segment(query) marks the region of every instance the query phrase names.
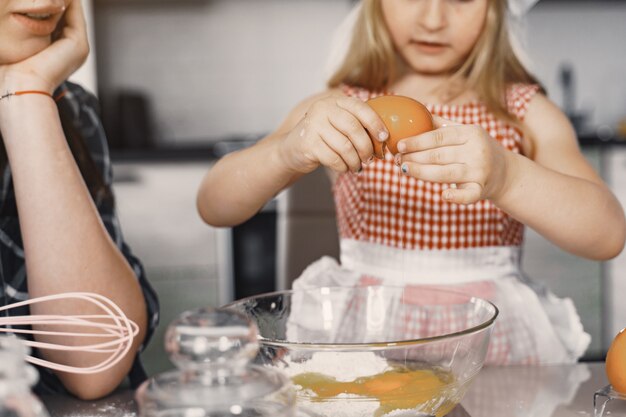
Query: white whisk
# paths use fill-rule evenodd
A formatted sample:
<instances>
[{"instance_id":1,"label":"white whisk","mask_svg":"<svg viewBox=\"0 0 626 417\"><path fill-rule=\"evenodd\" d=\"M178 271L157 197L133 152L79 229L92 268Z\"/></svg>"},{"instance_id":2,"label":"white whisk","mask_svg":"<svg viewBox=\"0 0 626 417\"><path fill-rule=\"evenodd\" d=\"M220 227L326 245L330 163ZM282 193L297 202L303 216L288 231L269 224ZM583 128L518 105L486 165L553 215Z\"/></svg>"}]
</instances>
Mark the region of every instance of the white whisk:
<instances>
[{"instance_id":1,"label":"white whisk","mask_svg":"<svg viewBox=\"0 0 626 417\"><path fill-rule=\"evenodd\" d=\"M88 301L103 310L105 314L95 315L33 315L0 317L0 333L55 336L71 338L74 343L77 338L100 338L105 339L100 343L67 345L27 340L22 340L25 345L33 348L49 350L97 353L109 353L104 359L95 365L84 367L79 367L64 365L28 355L25 359L30 363L52 369L75 374L88 374L100 372L110 368L116 364L127 354L131 347L133 339L138 333L139 329L136 323L128 319L122 310L109 299L101 295L92 293L64 293L30 299L0 307L0 313L16 308L45 302L66 301L71 299ZM89 331L85 333L79 332L40 330L34 328L24 329L16 329L11 326L73 326L84 327ZM100 332L95 332L89 329L96 329Z\"/></svg>"}]
</instances>

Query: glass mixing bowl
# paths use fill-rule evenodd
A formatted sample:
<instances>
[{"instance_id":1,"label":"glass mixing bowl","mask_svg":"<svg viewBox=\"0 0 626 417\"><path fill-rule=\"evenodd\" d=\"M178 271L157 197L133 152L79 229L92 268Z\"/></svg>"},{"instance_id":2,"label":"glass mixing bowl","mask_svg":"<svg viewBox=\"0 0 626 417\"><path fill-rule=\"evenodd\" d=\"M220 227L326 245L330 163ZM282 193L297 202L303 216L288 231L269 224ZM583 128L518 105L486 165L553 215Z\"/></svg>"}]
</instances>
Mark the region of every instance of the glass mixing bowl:
<instances>
[{"instance_id":1,"label":"glass mixing bowl","mask_svg":"<svg viewBox=\"0 0 626 417\"><path fill-rule=\"evenodd\" d=\"M338 417L444 416L458 404L483 365L492 329L499 310L492 303L466 294L426 287L367 286L363 287L324 287L313 289L275 292L246 298L224 306L242 312L258 325L261 348L257 360L264 365L279 368L291 378L297 388L297 405L299 415Z\"/></svg>"}]
</instances>

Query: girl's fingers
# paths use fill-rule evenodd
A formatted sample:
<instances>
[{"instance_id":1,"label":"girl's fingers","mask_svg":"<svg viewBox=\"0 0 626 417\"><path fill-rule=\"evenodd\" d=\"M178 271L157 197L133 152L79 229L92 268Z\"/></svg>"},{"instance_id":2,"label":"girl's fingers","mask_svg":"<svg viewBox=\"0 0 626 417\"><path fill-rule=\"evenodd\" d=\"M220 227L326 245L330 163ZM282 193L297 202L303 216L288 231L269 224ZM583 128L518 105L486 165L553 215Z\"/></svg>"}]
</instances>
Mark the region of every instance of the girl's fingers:
<instances>
[{"instance_id":1,"label":"girl's fingers","mask_svg":"<svg viewBox=\"0 0 626 417\"><path fill-rule=\"evenodd\" d=\"M373 154L374 149L369 135L358 119L349 112L345 111L338 114L333 113L329 115L329 120L332 126L348 138L352 145L356 150L360 160L364 162L368 160Z\"/></svg>"},{"instance_id":2,"label":"girl's fingers","mask_svg":"<svg viewBox=\"0 0 626 417\"><path fill-rule=\"evenodd\" d=\"M339 96L336 100L337 106L347 111L356 117L363 127L369 132L369 136L375 140L382 142L388 139L389 133L383 122L375 111L371 107L361 100L356 98L344 96Z\"/></svg>"},{"instance_id":3,"label":"girl's fingers","mask_svg":"<svg viewBox=\"0 0 626 417\"><path fill-rule=\"evenodd\" d=\"M339 158L343 160L349 169L354 172L359 172L361 169L361 159L357 150L351 140L332 126L323 129L320 133L322 140L330 149L336 153Z\"/></svg>"},{"instance_id":4,"label":"girl's fingers","mask_svg":"<svg viewBox=\"0 0 626 417\"><path fill-rule=\"evenodd\" d=\"M312 153L317 159L321 165L328 167L334 171L339 172L345 172L349 170L348 166L339 154L338 154L326 144L322 138L317 141L319 145L314 148Z\"/></svg>"},{"instance_id":5,"label":"girl's fingers","mask_svg":"<svg viewBox=\"0 0 626 417\"><path fill-rule=\"evenodd\" d=\"M401 140L398 144L398 150L403 153L417 152L447 146L461 145L466 143L471 132L472 127L469 125L453 124L455 125L447 125L425 133Z\"/></svg>"},{"instance_id":6,"label":"girl's fingers","mask_svg":"<svg viewBox=\"0 0 626 417\"><path fill-rule=\"evenodd\" d=\"M480 200L482 196L483 188L481 185L475 182L470 182L468 183L461 184L456 188L450 188L443 191L442 196L443 200L450 203L461 204L471 204Z\"/></svg>"},{"instance_id":7,"label":"girl's fingers","mask_svg":"<svg viewBox=\"0 0 626 417\"><path fill-rule=\"evenodd\" d=\"M456 122L452 120L443 118L433 114L432 116L434 124L434 128L436 129L451 126L457 125L461 125L461 123Z\"/></svg>"},{"instance_id":8,"label":"girl's fingers","mask_svg":"<svg viewBox=\"0 0 626 417\"><path fill-rule=\"evenodd\" d=\"M402 162L401 169L403 173L425 181L440 183L457 184L457 188L449 188L442 193L442 198L448 202L460 204L471 204L481 199L483 191L483 187L478 180L471 177L465 164L431 165L426 165L410 162Z\"/></svg>"},{"instance_id":9,"label":"girl's fingers","mask_svg":"<svg viewBox=\"0 0 626 417\"><path fill-rule=\"evenodd\" d=\"M402 173L426 181L441 183L464 183L478 180L471 177L466 164L459 163L455 163L443 165L421 164L413 162L406 162L402 161L401 168Z\"/></svg>"},{"instance_id":10,"label":"girl's fingers","mask_svg":"<svg viewBox=\"0 0 626 417\"><path fill-rule=\"evenodd\" d=\"M446 147L431 149L419 152L413 152L405 154L401 154L401 162L415 162L421 164L443 165L455 163L463 160L462 155L458 155L461 151L461 147L450 146L452 147Z\"/></svg>"}]
</instances>

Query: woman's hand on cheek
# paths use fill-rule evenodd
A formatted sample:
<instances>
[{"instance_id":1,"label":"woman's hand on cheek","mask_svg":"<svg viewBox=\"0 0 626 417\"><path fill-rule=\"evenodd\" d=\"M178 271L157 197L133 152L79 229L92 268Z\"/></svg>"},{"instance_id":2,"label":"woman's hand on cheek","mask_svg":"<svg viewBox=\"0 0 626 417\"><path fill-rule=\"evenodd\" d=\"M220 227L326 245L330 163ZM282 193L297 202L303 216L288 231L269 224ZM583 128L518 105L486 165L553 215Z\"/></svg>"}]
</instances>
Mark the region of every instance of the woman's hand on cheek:
<instances>
[{"instance_id":1,"label":"woman's hand on cheek","mask_svg":"<svg viewBox=\"0 0 626 417\"><path fill-rule=\"evenodd\" d=\"M435 116L433 116L435 123L435 130L400 141L398 147L400 152L399 163L404 174L426 181L457 185L442 191L442 198L446 201L459 204L471 204L483 199L494 199L502 190L506 181L506 150L481 127L477 125L464 125Z\"/></svg>"},{"instance_id":2,"label":"woman's hand on cheek","mask_svg":"<svg viewBox=\"0 0 626 417\"><path fill-rule=\"evenodd\" d=\"M83 64L89 53L86 27L81 0L72 0L65 11L65 23L58 39L52 42L48 47L34 55L22 61L13 64L0 66L0 79L2 91L13 91L26 89L33 90L43 90L51 93L64 81Z\"/></svg>"}]
</instances>

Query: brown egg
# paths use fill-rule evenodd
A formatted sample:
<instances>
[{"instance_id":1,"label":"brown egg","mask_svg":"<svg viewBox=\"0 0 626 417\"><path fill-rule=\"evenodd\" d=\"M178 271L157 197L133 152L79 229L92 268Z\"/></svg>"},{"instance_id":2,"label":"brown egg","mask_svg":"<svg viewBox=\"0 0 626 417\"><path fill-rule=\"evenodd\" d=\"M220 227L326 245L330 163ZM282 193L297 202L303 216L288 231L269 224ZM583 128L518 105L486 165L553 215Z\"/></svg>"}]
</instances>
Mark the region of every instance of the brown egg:
<instances>
[{"instance_id":1,"label":"brown egg","mask_svg":"<svg viewBox=\"0 0 626 417\"><path fill-rule=\"evenodd\" d=\"M366 101L376 112L382 120L389 132L390 136L387 141L383 142L373 140L374 150L375 156L380 159L384 159L386 150L395 155L398 152L397 147L397 143L402 139L420 134L434 129L433 117L425 106L412 98L396 95L384 95Z\"/></svg>"},{"instance_id":2,"label":"brown egg","mask_svg":"<svg viewBox=\"0 0 626 417\"><path fill-rule=\"evenodd\" d=\"M626 394L626 329L622 329L614 339L610 346L606 356L605 369L607 377L614 390L623 394Z\"/></svg>"}]
</instances>

